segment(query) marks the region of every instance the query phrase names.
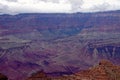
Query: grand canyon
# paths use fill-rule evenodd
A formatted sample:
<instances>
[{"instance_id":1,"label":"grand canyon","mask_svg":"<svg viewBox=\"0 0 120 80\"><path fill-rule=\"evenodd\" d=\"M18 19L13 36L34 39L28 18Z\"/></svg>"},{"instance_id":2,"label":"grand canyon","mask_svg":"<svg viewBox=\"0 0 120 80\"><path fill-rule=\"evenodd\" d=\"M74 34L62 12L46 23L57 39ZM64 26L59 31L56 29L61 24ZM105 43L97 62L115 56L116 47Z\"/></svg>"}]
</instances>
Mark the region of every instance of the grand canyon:
<instances>
[{"instance_id":1,"label":"grand canyon","mask_svg":"<svg viewBox=\"0 0 120 80\"><path fill-rule=\"evenodd\" d=\"M0 73L8 77L9 80L43 80L45 79L28 79L31 78L32 74L35 74L40 71L43 71L43 76L47 75L56 77L55 79L51 78L51 80L119 80L120 78L120 74L117 75L117 79L108 77L105 73L106 78L94 79L91 78L87 79L76 79L74 78L76 74L77 75L81 76L90 75L88 76L89 78L91 73L92 74L96 73L97 76L97 71L103 71L107 68L107 72L112 71L116 65L120 66L120 10L114 11L99 12L91 13L27 13L23 14L11 15L6 14L0 15ZM116 67L115 68L115 70L119 72L120 68ZM102 64L98 63L102 60L106 60L110 61L110 62L104 61L100 63ZM108 65L109 67L109 65L113 67L106 68L106 67L104 67ZM68 79L68 77L71 78L71 77L75 79L69 79ZM110 73L114 75L114 73L110 72ZM111 64L111 62L114 63L115 64ZM46 78L45 80L46 80L50 80ZM61 78L62 79L57 79L57 78ZM97 66L95 65L100 64ZM63 78L65 77L66 79Z\"/></svg>"}]
</instances>

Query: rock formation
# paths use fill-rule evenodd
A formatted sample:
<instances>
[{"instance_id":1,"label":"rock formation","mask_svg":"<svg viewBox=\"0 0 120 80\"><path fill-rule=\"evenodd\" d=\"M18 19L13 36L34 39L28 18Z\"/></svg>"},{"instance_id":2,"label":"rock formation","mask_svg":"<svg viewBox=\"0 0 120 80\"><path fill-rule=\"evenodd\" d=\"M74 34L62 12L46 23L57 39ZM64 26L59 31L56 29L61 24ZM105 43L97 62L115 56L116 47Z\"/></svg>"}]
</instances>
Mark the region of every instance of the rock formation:
<instances>
[{"instance_id":1,"label":"rock formation","mask_svg":"<svg viewBox=\"0 0 120 80\"><path fill-rule=\"evenodd\" d=\"M108 61L104 60L102 60L97 66L93 67L88 70L81 71L73 74L71 75L67 75L56 77L51 76L47 76L47 74L43 72L41 72L41 71L33 75L26 80L120 80L120 66L117 66Z\"/></svg>"},{"instance_id":2,"label":"rock formation","mask_svg":"<svg viewBox=\"0 0 120 80\"><path fill-rule=\"evenodd\" d=\"M76 71L85 70L91 67L96 64L102 59L110 60L110 61L120 65L120 10L118 11L112 11L93 13L75 13L71 14L63 13L58 13L52 14L54 13L47 14L41 13L39 14L35 13L25 14L11 15L3 14L5 15L0 15L0 72L5 74L11 80L25 80L26 76L27 78L30 73L43 69L46 73L50 73L59 72L57 73L59 76L60 72L75 73Z\"/></svg>"},{"instance_id":3,"label":"rock formation","mask_svg":"<svg viewBox=\"0 0 120 80\"><path fill-rule=\"evenodd\" d=\"M45 71L38 71L37 73L33 74L31 74L33 75L26 80L35 80L39 79L44 80L48 80L48 78L46 74L46 73L43 72Z\"/></svg>"}]
</instances>

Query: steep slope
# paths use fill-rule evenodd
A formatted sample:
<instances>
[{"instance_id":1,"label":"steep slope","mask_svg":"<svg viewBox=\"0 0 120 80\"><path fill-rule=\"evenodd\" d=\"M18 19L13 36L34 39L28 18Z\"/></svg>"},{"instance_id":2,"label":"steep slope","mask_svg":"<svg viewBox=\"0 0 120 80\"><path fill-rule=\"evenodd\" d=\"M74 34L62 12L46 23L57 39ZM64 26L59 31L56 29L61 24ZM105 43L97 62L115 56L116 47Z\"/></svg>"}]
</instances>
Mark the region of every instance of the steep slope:
<instances>
[{"instance_id":1,"label":"steep slope","mask_svg":"<svg viewBox=\"0 0 120 80\"><path fill-rule=\"evenodd\" d=\"M47 76L47 74L42 71L35 74L28 78L27 80L36 80L34 79L39 80L41 79L46 80L119 80L120 78L120 66L113 65L111 62L104 60L102 60L99 64L99 65L93 67L88 70L84 71L81 71L77 73L70 75L65 75L61 77L53 77Z\"/></svg>"},{"instance_id":2,"label":"steep slope","mask_svg":"<svg viewBox=\"0 0 120 80\"><path fill-rule=\"evenodd\" d=\"M93 27L97 27L101 28L106 27L119 28L120 24L119 25L120 21L120 11L113 11L109 12L93 13L82 13L66 14L26 14L10 15L0 15L0 27L1 25L0 29L1 28L12 30L5 33L20 33L18 32L24 33L26 30L26 32L30 32L31 30L36 29L40 31L43 30L53 31L57 29L65 29L69 28L76 29L82 29L88 27L86 28Z\"/></svg>"},{"instance_id":3,"label":"steep slope","mask_svg":"<svg viewBox=\"0 0 120 80\"><path fill-rule=\"evenodd\" d=\"M106 59L111 61L118 65L120 65L120 17L120 11L111 11L111 12L89 13L85 13L63 14L30 14L8 15L0 15L0 64L0 69L1 73L5 73L5 75L7 75L9 79L16 80L23 80L30 74L39 70L43 70L47 73L51 73L54 72L58 75L64 75L61 73L73 73L81 70L85 70L93 66L97 63L102 59ZM56 72L61 72L60 74Z\"/></svg>"}]
</instances>

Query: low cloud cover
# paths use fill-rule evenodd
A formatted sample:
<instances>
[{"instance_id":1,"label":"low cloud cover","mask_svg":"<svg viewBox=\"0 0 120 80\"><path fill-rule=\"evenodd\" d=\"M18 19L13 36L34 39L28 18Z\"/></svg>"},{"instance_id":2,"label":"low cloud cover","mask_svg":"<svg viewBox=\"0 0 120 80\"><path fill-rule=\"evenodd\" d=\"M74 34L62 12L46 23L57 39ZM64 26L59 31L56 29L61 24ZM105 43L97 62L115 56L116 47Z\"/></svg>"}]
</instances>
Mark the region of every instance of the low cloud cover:
<instances>
[{"instance_id":1,"label":"low cloud cover","mask_svg":"<svg viewBox=\"0 0 120 80\"><path fill-rule=\"evenodd\" d=\"M94 12L103 11L116 10L120 10L120 0L0 0L0 14L12 14L27 13L66 13L81 12Z\"/></svg>"}]
</instances>

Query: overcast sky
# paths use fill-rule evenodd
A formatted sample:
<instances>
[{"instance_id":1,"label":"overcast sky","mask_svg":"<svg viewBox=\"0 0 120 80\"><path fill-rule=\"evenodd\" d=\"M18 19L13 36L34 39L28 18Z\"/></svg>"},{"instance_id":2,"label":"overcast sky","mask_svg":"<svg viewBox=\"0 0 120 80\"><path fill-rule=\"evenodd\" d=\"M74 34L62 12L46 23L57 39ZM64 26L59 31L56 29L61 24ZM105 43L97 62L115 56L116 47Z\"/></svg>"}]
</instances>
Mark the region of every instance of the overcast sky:
<instances>
[{"instance_id":1,"label":"overcast sky","mask_svg":"<svg viewBox=\"0 0 120 80\"><path fill-rule=\"evenodd\" d=\"M116 10L120 10L120 0L0 0L0 14L11 14L26 13L66 13L81 12L94 12L103 11Z\"/></svg>"}]
</instances>

